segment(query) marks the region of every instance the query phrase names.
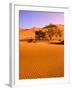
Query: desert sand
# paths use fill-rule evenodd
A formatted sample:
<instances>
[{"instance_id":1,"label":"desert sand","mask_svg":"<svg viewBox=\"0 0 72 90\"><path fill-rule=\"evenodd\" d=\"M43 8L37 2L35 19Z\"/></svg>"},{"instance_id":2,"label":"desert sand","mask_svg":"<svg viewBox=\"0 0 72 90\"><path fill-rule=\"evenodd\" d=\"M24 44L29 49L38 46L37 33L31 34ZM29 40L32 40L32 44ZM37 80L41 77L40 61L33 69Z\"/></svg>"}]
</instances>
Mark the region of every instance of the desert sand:
<instances>
[{"instance_id":1,"label":"desert sand","mask_svg":"<svg viewBox=\"0 0 72 90\"><path fill-rule=\"evenodd\" d=\"M26 79L41 78L47 78L60 77L64 77L64 45L50 44L47 42L43 42L29 43L24 41L20 41L19 46L19 79Z\"/></svg>"}]
</instances>

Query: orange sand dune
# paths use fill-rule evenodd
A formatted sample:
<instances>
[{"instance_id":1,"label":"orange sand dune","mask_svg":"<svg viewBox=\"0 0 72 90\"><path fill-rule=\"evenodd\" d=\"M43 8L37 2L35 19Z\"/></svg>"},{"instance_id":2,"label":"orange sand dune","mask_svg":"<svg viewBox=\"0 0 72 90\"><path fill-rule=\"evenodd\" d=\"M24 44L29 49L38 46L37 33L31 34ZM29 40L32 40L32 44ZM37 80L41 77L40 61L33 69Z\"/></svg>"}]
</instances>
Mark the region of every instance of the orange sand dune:
<instances>
[{"instance_id":1,"label":"orange sand dune","mask_svg":"<svg viewBox=\"0 0 72 90\"><path fill-rule=\"evenodd\" d=\"M19 33L20 33L19 38L21 40L23 40L27 38L27 37L31 37L34 38L35 36L34 32L32 31L34 30L20 30Z\"/></svg>"},{"instance_id":2,"label":"orange sand dune","mask_svg":"<svg viewBox=\"0 0 72 90\"><path fill-rule=\"evenodd\" d=\"M63 77L64 75L64 47L63 45L59 45L49 44L46 42L42 42L30 43L22 41L20 41L19 46L20 44L19 53L19 60L20 58L19 63L19 78L22 79L28 79L39 78L43 78L58 77Z\"/></svg>"},{"instance_id":3,"label":"orange sand dune","mask_svg":"<svg viewBox=\"0 0 72 90\"><path fill-rule=\"evenodd\" d=\"M35 39L35 31L39 31L40 30L46 32L44 31L48 31L48 28L38 28L34 27L29 29L20 28L19 33L19 38L20 40L24 40L28 38L29 37L33 37L31 38ZM58 24L57 26L60 31L62 31L62 34L61 39L64 40L64 25ZM57 39L58 39L58 38L57 37Z\"/></svg>"}]
</instances>

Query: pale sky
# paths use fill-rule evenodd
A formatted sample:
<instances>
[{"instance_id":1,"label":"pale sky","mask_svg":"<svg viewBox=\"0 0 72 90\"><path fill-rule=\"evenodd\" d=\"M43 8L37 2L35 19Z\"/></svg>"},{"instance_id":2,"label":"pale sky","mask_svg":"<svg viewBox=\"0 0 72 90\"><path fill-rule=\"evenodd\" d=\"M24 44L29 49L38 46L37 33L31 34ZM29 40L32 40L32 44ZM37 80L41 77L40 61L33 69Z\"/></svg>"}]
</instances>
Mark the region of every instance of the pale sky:
<instances>
[{"instance_id":1,"label":"pale sky","mask_svg":"<svg viewBox=\"0 0 72 90\"><path fill-rule=\"evenodd\" d=\"M26 28L39 27L43 27L50 24L63 24L64 26L64 12L50 12L46 11L48 12L44 11L28 11L20 10L19 13L19 20L20 28Z\"/></svg>"}]
</instances>

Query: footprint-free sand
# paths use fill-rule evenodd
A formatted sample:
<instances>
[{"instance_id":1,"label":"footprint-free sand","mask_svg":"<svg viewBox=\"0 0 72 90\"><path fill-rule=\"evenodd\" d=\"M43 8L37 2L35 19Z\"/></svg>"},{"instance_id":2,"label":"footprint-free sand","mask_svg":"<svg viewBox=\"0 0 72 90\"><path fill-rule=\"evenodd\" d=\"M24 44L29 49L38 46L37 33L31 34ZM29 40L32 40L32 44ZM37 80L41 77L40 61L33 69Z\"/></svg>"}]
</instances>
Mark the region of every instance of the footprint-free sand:
<instances>
[{"instance_id":1,"label":"footprint-free sand","mask_svg":"<svg viewBox=\"0 0 72 90\"><path fill-rule=\"evenodd\" d=\"M41 78L47 78L60 77L64 77L64 45L50 44L46 43L48 42L43 42L29 43L24 41L20 41L19 44L19 78L22 79L26 79Z\"/></svg>"}]
</instances>

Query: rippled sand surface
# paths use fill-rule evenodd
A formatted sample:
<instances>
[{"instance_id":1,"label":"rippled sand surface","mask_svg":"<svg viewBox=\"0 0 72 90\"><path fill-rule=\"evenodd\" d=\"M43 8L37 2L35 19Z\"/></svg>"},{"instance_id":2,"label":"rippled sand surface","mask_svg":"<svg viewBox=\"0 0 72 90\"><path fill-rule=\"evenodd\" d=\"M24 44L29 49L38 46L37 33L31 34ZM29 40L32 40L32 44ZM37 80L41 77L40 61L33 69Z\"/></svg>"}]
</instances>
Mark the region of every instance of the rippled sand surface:
<instances>
[{"instance_id":1,"label":"rippled sand surface","mask_svg":"<svg viewBox=\"0 0 72 90\"><path fill-rule=\"evenodd\" d=\"M41 78L46 78L59 77L63 77L64 75L64 45L49 44L46 42L47 43L43 42L29 43L24 41L20 41L19 46L19 78L22 79L26 79Z\"/></svg>"}]
</instances>

